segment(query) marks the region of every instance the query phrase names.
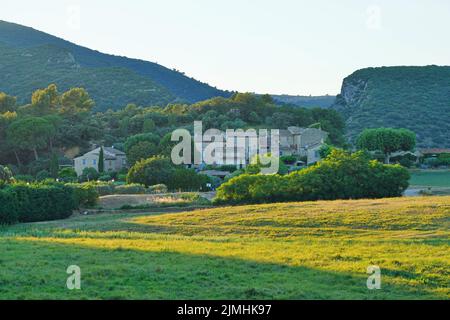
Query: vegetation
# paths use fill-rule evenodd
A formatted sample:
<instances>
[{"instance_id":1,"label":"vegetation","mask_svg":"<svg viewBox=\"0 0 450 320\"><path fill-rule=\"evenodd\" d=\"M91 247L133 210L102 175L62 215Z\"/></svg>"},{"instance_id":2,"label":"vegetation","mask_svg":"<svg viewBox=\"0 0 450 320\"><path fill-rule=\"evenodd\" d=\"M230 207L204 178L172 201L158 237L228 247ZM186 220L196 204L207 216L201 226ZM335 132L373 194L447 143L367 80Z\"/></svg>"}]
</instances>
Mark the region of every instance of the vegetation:
<instances>
[{"instance_id":1,"label":"vegetation","mask_svg":"<svg viewBox=\"0 0 450 320\"><path fill-rule=\"evenodd\" d=\"M412 131L405 129L378 128L376 129L365 129L360 135L357 140L357 145L361 150L376 151L381 151L385 157L385 163L389 165L392 152L403 151L413 151L416 144L416 135Z\"/></svg>"},{"instance_id":2,"label":"vegetation","mask_svg":"<svg viewBox=\"0 0 450 320\"><path fill-rule=\"evenodd\" d=\"M162 156L169 157L174 144L171 140L171 133L174 129L183 128L193 131L193 120L203 120L204 129L217 128L224 129L251 128L285 128L291 125L307 126L319 123L323 129L330 133L330 143L337 145L343 144L344 123L336 111L317 109L307 109L276 106L269 96L258 96L250 94L236 94L229 99L217 98L189 105L181 104L172 104L165 107L138 107L132 104L117 112L110 111L93 114L89 111L94 103L85 89L76 88L60 93L56 85L51 85L46 88L37 90L33 95L31 104L20 106L10 103L3 103L9 109L0 115L0 163L9 165L15 175L30 175L34 177L45 170L53 177L59 165L69 165L73 162L67 157L75 150L79 155L92 149L92 144L113 146L125 151L131 165L154 156ZM98 179L94 173L90 176L84 175L83 181Z\"/></svg>"},{"instance_id":3,"label":"vegetation","mask_svg":"<svg viewBox=\"0 0 450 320\"><path fill-rule=\"evenodd\" d=\"M72 189L66 186L57 184L22 184L10 184L3 186L0 190L0 224L8 224L18 222L25 222L46 221L66 218L70 216L72 212L78 205L79 198L75 198Z\"/></svg>"},{"instance_id":4,"label":"vegetation","mask_svg":"<svg viewBox=\"0 0 450 320\"><path fill-rule=\"evenodd\" d=\"M326 159L309 168L294 172L286 176L274 175L254 175L244 174L233 178L219 187L215 200L217 204L228 203L234 204L253 203L261 203L289 201L300 201L323 200L398 197L407 189L410 176L406 169L398 165L384 165L374 160L370 160L368 156L362 152L351 154L335 149Z\"/></svg>"},{"instance_id":5,"label":"vegetation","mask_svg":"<svg viewBox=\"0 0 450 320\"><path fill-rule=\"evenodd\" d=\"M155 105L178 101L193 102L219 96L229 96L230 93L219 90L189 77L178 71L168 69L155 63L108 55L76 45L33 29L0 21L0 55L2 59L2 81L0 85L0 91L8 92L17 97L19 104L24 104L32 92L41 87L45 87L54 82L64 89L82 86L88 90L96 102L96 111L104 111L110 108L117 109L131 102L143 105Z\"/></svg>"},{"instance_id":6,"label":"vegetation","mask_svg":"<svg viewBox=\"0 0 450 320\"><path fill-rule=\"evenodd\" d=\"M133 183L148 186L163 184L167 186L170 190L187 191L195 191L206 190L206 185L209 181L207 176L198 174L193 170L187 169L180 167L174 166L170 159L162 157L153 157L148 159L139 161L129 171L127 178L127 183L129 184Z\"/></svg>"},{"instance_id":7,"label":"vegetation","mask_svg":"<svg viewBox=\"0 0 450 320\"><path fill-rule=\"evenodd\" d=\"M448 121L450 94L450 67L428 66L424 67L389 67L361 69L344 80L343 88L333 108L343 114L347 122L348 136L354 140L366 128L388 127L393 128L406 128L416 133L418 137L418 146L426 148L433 147L450 147L450 121Z\"/></svg>"},{"instance_id":8,"label":"vegetation","mask_svg":"<svg viewBox=\"0 0 450 320\"><path fill-rule=\"evenodd\" d=\"M0 247L2 265L0 299L348 299L450 299L449 282L449 197L427 198L416 198L276 204L212 209L174 214L126 214L78 216L62 221L11 226L0 229ZM81 267L81 290L67 290L64 285L67 279L66 267L74 264ZM381 290L367 290L367 267L376 264L381 268L382 284Z\"/></svg>"}]
</instances>

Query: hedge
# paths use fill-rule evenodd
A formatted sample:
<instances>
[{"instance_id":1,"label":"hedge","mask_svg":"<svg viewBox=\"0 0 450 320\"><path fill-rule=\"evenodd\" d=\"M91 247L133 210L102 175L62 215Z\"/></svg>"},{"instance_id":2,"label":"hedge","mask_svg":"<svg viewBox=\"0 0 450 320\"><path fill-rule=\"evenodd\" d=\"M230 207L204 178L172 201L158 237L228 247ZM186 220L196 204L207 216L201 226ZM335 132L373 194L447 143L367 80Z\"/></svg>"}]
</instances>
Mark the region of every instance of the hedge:
<instances>
[{"instance_id":1,"label":"hedge","mask_svg":"<svg viewBox=\"0 0 450 320\"><path fill-rule=\"evenodd\" d=\"M98 198L98 194L93 186L74 184L62 184L53 182L51 183L44 183L28 184L22 183L3 185L0 189L0 224L11 224L19 222L31 222L48 221L62 219L69 217L75 209L79 209L81 207L92 206L96 204Z\"/></svg>"},{"instance_id":2,"label":"hedge","mask_svg":"<svg viewBox=\"0 0 450 320\"><path fill-rule=\"evenodd\" d=\"M69 217L76 205L74 201L72 189L63 185L27 184L14 184L5 186L0 192L0 224L9 224L17 222L33 222L63 219Z\"/></svg>"}]
</instances>

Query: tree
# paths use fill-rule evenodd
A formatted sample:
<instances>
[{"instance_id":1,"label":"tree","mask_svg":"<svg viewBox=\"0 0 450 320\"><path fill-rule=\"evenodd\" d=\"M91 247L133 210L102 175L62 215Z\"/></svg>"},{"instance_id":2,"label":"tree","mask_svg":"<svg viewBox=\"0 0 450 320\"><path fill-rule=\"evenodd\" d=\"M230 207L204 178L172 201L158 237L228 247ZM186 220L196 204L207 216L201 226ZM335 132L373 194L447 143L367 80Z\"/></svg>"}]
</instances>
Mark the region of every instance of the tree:
<instances>
[{"instance_id":1,"label":"tree","mask_svg":"<svg viewBox=\"0 0 450 320\"><path fill-rule=\"evenodd\" d=\"M167 184L171 179L173 172L175 169L172 163L168 158L158 157L153 157L148 159L139 161L129 170L127 177L127 184L134 183L141 184L147 186L151 186L159 184Z\"/></svg>"},{"instance_id":2,"label":"tree","mask_svg":"<svg viewBox=\"0 0 450 320\"><path fill-rule=\"evenodd\" d=\"M101 175L104 171L104 151L102 146L100 149L99 155L98 166L98 171Z\"/></svg>"},{"instance_id":3,"label":"tree","mask_svg":"<svg viewBox=\"0 0 450 320\"><path fill-rule=\"evenodd\" d=\"M49 166L49 172L51 177L56 179L58 177L59 165L58 157L56 153L52 153Z\"/></svg>"},{"instance_id":4,"label":"tree","mask_svg":"<svg viewBox=\"0 0 450 320\"><path fill-rule=\"evenodd\" d=\"M56 84L52 84L47 87L48 88L36 90L32 95L31 108L35 115L46 115L55 112L59 106L60 98L57 88Z\"/></svg>"},{"instance_id":5,"label":"tree","mask_svg":"<svg viewBox=\"0 0 450 320\"><path fill-rule=\"evenodd\" d=\"M357 145L359 149L371 151L379 151L383 153L385 157L385 163L389 164L391 155L393 152L400 151L413 151L416 144L416 137L415 133L406 129L378 128L376 128L378 129L365 129L360 135L357 140Z\"/></svg>"},{"instance_id":6,"label":"tree","mask_svg":"<svg viewBox=\"0 0 450 320\"><path fill-rule=\"evenodd\" d=\"M158 147L154 144L150 142L146 141L141 141L129 148L127 153L127 159L130 165L134 165L137 162L141 160L149 158L157 155L158 151Z\"/></svg>"},{"instance_id":7,"label":"tree","mask_svg":"<svg viewBox=\"0 0 450 320\"><path fill-rule=\"evenodd\" d=\"M32 150L35 156L35 160L39 160L37 149L45 148L48 144L50 139L55 133L55 128L50 122L42 118L33 117L23 118L12 123L8 129L7 134L7 138L14 149L28 150Z\"/></svg>"},{"instance_id":8,"label":"tree","mask_svg":"<svg viewBox=\"0 0 450 320\"><path fill-rule=\"evenodd\" d=\"M85 89L81 88L73 88L63 94L61 98L61 108L60 112L65 115L72 116L85 112L90 112L95 104L93 100L90 97L88 93Z\"/></svg>"},{"instance_id":9,"label":"tree","mask_svg":"<svg viewBox=\"0 0 450 320\"><path fill-rule=\"evenodd\" d=\"M140 134L129 137L126 141L124 146L126 150L124 150L127 155L129 151L132 147L140 142L146 141L158 146L160 139L161 141L160 137L152 133L143 133L145 134Z\"/></svg>"},{"instance_id":10,"label":"tree","mask_svg":"<svg viewBox=\"0 0 450 320\"><path fill-rule=\"evenodd\" d=\"M10 96L2 92L0 92L0 115L1 113L10 112L14 112L16 109L16 98L12 96Z\"/></svg>"}]
</instances>

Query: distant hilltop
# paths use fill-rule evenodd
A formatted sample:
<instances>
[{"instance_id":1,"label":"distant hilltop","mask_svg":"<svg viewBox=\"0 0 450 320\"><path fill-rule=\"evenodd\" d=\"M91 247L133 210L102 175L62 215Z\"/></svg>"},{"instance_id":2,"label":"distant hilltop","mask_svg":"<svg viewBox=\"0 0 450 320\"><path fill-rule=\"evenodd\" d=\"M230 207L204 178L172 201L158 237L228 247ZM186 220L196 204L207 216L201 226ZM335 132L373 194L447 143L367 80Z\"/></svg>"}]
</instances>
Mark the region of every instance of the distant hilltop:
<instances>
[{"instance_id":1,"label":"distant hilltop","mask_svg":"<svg viewBox=\"0 0 450 320\"><path fill-rule=\"evenodd\" d=\"M18 103L28 103L32 92L40 88L44 88L55 82L62 91L74 87L85 87L96 102L96 111L103 111L109 108L115 109L122 108L129 103L148 106L155 105L163 105L173 102L184 102L191 103L219 96L229 97L231 93L213 87L189 77L181 72L169 69L156 63L105 54L83 47L34 29L16 24L0 21L0 67L1 73L0 90L18 98Z\"/></svg>"},{"instance_id":2,"label":"distant hilltop","mask_svg":"<svg viewBox=\"0 0 450 320\"><path fill-rule=\"evenodd\" d=\"M450 66L427 66L423 67L389 67L361 69L344 79L341 92L332 108L342 113L346 119L347 135L352 140L365 128L385 127L402 128L407 128L417 133L418 146L427 148L438 147L450 147Z\"/></svg>"}]
</instances>

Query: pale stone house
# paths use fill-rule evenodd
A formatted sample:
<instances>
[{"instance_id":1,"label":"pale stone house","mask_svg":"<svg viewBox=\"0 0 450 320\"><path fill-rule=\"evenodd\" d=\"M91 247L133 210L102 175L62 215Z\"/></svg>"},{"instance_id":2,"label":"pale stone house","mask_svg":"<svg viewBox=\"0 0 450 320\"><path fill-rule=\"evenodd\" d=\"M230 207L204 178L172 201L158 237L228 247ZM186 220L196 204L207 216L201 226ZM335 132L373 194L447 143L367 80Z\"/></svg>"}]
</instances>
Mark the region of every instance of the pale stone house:
<instances>
[{"instance_id":1,"label":"pale stone house","mask_svg":"<svg viewBox=\"0 0 450 320\"><path fill-rule=\"evenodd\" d=\"M316 163L320 160L320 156L319 152L328 137L328 133L320 129L312 128L289 127L287 130L279 130L279 137L280 143L279 148L280 152L280 156L285 156L292 155L300 157L306 157L308 165ZM229 137L224 133L219 133L222 137L225 145L223 149L215 152L220 155L217 157L224 160L215 162L216 165L230 164L226 159L227 155L232 155L231 163L235 163L245 165L249 164L254 155L255 150L250 147L249 141L246 141L245 147L237 147L235 146L230 149L226 146L226 142ZM271 146L270 132L268 132L269 136L267 139L262 139L265 148L270 150ZM203 151L211 144L210 139L203 142Z\"/></svg>"},{"instance_id":2,"label":"pale stone house","mask_svg":"<svg viewBox=\"0 0 450 320\"><path fill-rule=\"evenodd\" d=\"M111 147L103 147L104 155L104 172L110 172L114 171L117 172L127 167L127 163L126 154L121 151ZM80 176L85 168L95 168L98 172L98 167L100 152L101 148L97 148L81 156L74 159L74 168L77 174Z\"/></svg>"}]
</instances>

